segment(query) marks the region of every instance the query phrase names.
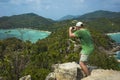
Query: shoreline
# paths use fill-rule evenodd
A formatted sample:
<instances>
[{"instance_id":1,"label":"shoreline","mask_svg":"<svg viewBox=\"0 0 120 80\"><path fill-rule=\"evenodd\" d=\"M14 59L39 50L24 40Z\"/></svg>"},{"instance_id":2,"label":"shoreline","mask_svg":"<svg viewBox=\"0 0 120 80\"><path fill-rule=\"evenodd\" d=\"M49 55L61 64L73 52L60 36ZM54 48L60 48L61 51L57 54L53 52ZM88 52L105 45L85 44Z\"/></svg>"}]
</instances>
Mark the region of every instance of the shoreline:
<instances>
[{"instance_id":1,"label":"shoreline","mask_svg":"<svg viewBox=\"0 0 120 80\"><path fill-rule=\"evenodd\" d=\"M111 35L116 34L120 34L120 32L114 32L112 33L106 33L106 35Z\"/></svg>"},{"instance_id":2,"label":"shoreline","mask_svg":"<svg viewBox=\"0 0 120 80\"><path fill-rule=\"evenodd\" d=\"M114 40L116 44L120 44L120 38L119 40L120 36L120 32L116 32L114 33L106 33L106 34L110 39Z\"/></svg>"},{"instance_id":3,"label":"shoreline","mask_svg":"<svg viewBox=\"0 0 120 80\"><path fill-rule=\"evenodd\" d=\"M31 43L34 43L37 42L39 39L43 39L47 37L51 34L51 32L47 31L40 30L39 29L37 30L37 29L31 29L31 28L14 28L14 29L0 29L0 32L4 34L4 33L7 34L5 37L3 37L5 40L6 38L10 38L10 37L8 37L8 34L12 35L15 34L14 36L11 36L11 37L16 37L17 39L21 39L23 41L29 40ZM28 33L27 35L26 33ZM23 34L25 35L23 36ZM2 38L0 39L1 40ZM9 32L11 32L9 33ZM13 33L11 34L11 33ZM38 35L36 36L36 35ZM7 34L8 33L8 34ZM34 36L35 35L35 36ZM32 37L31 36L32 36Z\"/></svg>"},{"instance_id":4,"label":"shoreline","mask_svg":"<svg viewBox=\"0 0 120 80\"><path fill-rule=\"evenodd\" d=\"M26 30L34 30L42 32L45 32L51 34L53 32L41 30L37 29L27 28L13 28L15 29L19 29L23 30L21 29ZM12 29L0 29L1 30L14 30Z\"/></svg>"}]
</instances>

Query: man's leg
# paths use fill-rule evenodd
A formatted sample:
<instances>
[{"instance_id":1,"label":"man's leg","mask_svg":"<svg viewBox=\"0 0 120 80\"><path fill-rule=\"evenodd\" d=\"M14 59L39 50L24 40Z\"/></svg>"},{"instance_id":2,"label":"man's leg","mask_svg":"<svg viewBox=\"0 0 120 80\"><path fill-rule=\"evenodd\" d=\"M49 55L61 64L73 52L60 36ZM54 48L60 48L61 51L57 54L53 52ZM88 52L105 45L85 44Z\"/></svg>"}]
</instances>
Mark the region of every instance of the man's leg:
<instances>
[{"instance_id":1,"label":"man's leg","mask_svg":"<svg viewBox=\"0 0 120 80\"><path fill-rule=\"evenodd\" d=\"M80 66L83 71L86 75L86 76L90 75L90 73L88 69L86 64L85 63L85 62L80 61Z\"/></svg>"},{"instance_id":2,"label":"man's leg","mask_svg":"<svg viewBox=\"0 0 120 80\"><path fill-rule=\"evenodd\" d=\"M87 62L88 56L88 55L81 54L79 63L81 68L85 74L86 76L90 75L90 73L85 62Z\"/></svg>"}]
</instances>

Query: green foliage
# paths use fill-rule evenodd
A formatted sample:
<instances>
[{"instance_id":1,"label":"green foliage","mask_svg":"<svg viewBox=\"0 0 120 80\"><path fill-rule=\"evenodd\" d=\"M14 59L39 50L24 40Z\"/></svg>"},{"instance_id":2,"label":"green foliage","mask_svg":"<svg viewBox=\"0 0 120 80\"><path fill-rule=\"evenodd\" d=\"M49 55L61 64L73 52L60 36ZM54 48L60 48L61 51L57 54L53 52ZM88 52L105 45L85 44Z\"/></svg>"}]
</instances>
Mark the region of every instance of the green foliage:
<instances>
[{"instance_id":1,"label":"green foliage","mask_svg":"<svg viewBox=\"0 0 120 80\"><path fill-rule=\"evenodd\" d=\"M78 54L80 53L70 53L72 54L65 55L65 59L63 59L63 62L71 62L76 61L74 62L79 62L80 55Z\"/></svg>"},{"instance_id":2,"label":"green foliage","mask_svg":"<svg viewBox=\"0 0 120 80\"><path fill-rule=\"evenodd\" d=\"M90 21L86 21L88 26L90 26L96 30L103 33L116 32L120 31L119 25L120 25L116 20L116 19L119 20L120 18L120 17L116 18L111 18L113 19L105 18L98 18Z\"/></svg>"},{"instance_id":3,"label":"green foliage","mask_svg":"<svg viewBox=\"0 0 120 80\"><path fill-rule=\"evenodd\" d=\"M95 46L99 47L103 47L108 50L112 48L112 45L110 44L112 41L106 34L98 32L98 31L91 29L91 35L92 33L93 40L95 44Z\"/></svg>"},{"instance_id":4,"label":"green foliage","mask_svg":"<svg viewBox=\"0 0 120 80\"><path fill-rule=\"evenodd\" d=\"M0 70L0 75L4 76L2 77L4 78L8 80L8 79L11 80L14 78L14 80L18 80L20 75L20 70L21 72L24 68L26 64L27 62L28 64L29 56L27 54L28 50L27 52L25 48L26 47L22 41L15 38L9 38L11 39L7 39L1 42L0 45L0 51L1 49L0 58L0 64L1 62L0 68L1 72Z\"/></svg>"},{"instance_id":5,"label":"green foliage","mask_svg":"<svg viewBox=\"0 0 120 80\"><path fill-rule=\"evenodd\" d=\"M120 70L119 64L116 59L112 56L110 56L107 54L103 52L97 51L94 52L94 53L90 55L89 60L89 64L96 66L103 69L107 69Z\"/></svg>"},{"instance_id":6,"label":"green foliage","mask_svg":"<svg viewBox=\"0 0 120 80\"><path fill-rule=\"evenodd\" d=\"M31 79L34 80L45 80L46 76L51 72L47 69L41 68L35 68L34 66L29 68L28 68L23 72L23 76L26 75L31 75ZM21 75L21 77L22 77L22 76Z\"/></svg>"}]
</instances>

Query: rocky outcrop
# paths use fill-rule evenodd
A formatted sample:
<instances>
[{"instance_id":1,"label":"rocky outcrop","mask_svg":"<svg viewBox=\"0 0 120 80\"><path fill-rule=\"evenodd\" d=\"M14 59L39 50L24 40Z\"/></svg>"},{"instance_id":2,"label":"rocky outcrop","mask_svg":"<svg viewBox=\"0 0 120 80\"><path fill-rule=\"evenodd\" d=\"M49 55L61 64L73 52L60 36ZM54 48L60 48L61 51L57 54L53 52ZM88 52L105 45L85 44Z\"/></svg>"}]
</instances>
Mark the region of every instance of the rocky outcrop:
<instances>
[{"instance_id":1,"label":"rocky outcrop","mask_svg":"<svg viewBox=\"0 0 120 80\"><path fill-rule=\"evenodd\" d=\"M4 80L1 76L0 79L0 80Z\"/></svg>"},{"instance_id":2,"label":"rocky outcrop","mask_svg":"<svg viewBox=\"0 0 120 80\"><path fill-rule=\"evenodd\" d=\"M89 67L91 70L91 75L87 77L83 78L83 74L81 69L80 68L79 64L78 64L74 62L68 62L70 63L57 64L53 65L54 71L47 76L45 80L120 80L120 71L108 70L100 69L96 69L96 67Z\"/></svg>"},{"instance_id":3,"label":"rocky outcrop","mask_svg":"<svg viewBox=\"0 0 120 80\"><path fill-rule=\"evenodd\" d=\"M50 73L46 78L46 80L80 80L83 76L82 72L81 72L79 64L78 64L74 62L68 62L70 63L59 64L53 65L54 71L55 72Z\"/></svg>"},{"instance_id":4,"label":"rocky outcrop","mask_svg":"<svg viewBox=\"0 0 120 80\"><path fill-rule=\"evenodd\" d=\"M108 70L100 69L96 69L98 70L93 70L90 76L87 77L80 80L120 80L120 71Z\"/></svg>"},{"instance_id":5,"label":"rocky outcrop","mask_svg":"<svg viewBox=\"0 0 120 80\"><path fill-rule=\"evenodd\" d=\"M115 47L113 47L112 52L120 51L120 45L119 45Z\"/></svg>"},{"instance_id":6,"label":"rocky outcrop","mask_svg":"<svg viewBox=\"0 0 120 80\"><path fill-rule=\"evenodd\" d=\"M25 76L19 79L20 80L31 80L31 76L30 75L26 75L28 76Z\"/></svg>"},{"instance_id":7,"label":"rocky outcrop","mask_svg":"<svg viewBox=\"0 0 120 80\"><path fill-rule=\"evenodd\" d=\"M120 64L120 60L116 60L119 62Z\"/></svg>"}]
</instances>

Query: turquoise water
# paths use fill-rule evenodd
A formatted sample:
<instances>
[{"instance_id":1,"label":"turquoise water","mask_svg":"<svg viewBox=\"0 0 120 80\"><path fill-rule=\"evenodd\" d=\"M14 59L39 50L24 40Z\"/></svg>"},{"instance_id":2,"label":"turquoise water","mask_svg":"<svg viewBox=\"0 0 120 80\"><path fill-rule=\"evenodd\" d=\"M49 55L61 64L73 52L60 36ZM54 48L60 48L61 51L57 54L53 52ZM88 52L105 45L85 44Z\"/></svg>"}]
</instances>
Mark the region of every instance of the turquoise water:
<instances>
[{"instance_id":1,"label":"turquoise water","mask_svg":"<svg viewBox=\"0 0 120 80\"><path fill-rule=\"evenodd\" d=\"M110 33L107 35L117 43L120 44L120 32L116 33ZM120 59L120 51L117 51L116 54L115 58L116 57L118 59Z\"/></svg>"},{"instance_id":2,"label":"turquoise water","mask_svg":"<svg viewBox=\"0 0 120 80\"><path fill-rule=\"evenodd\" d=\"M120 59L120 51L117 51L116 54L116 58L119 59Z\"/></svg>"},{"instance_id":3,"label":"turquoise water","mask_svg":"<svg viewBox=\"0 0 120 80\"><path fill-rule=\"evenodd\" d=\"M120 32L116 33L110 33L107 35L111 37L110 38L116 41L116 43L120 43Z\"/></svg>"},{"instance_id":4,"label":"turquoise water","mask_svg":"<svg viewBox=\"0 0 120 80\"><path fill-rule=\"evenodd\" d=\"M30 42L34 43L40 39L43 39L50 35L50 32L41 31L37 30L29 29L5 29L7 30L1 29L0 32L0 39L4 39L8 38L15 37L22 40L26 41L27 40L32 41Z\"/></svg>"}]
</instances>

